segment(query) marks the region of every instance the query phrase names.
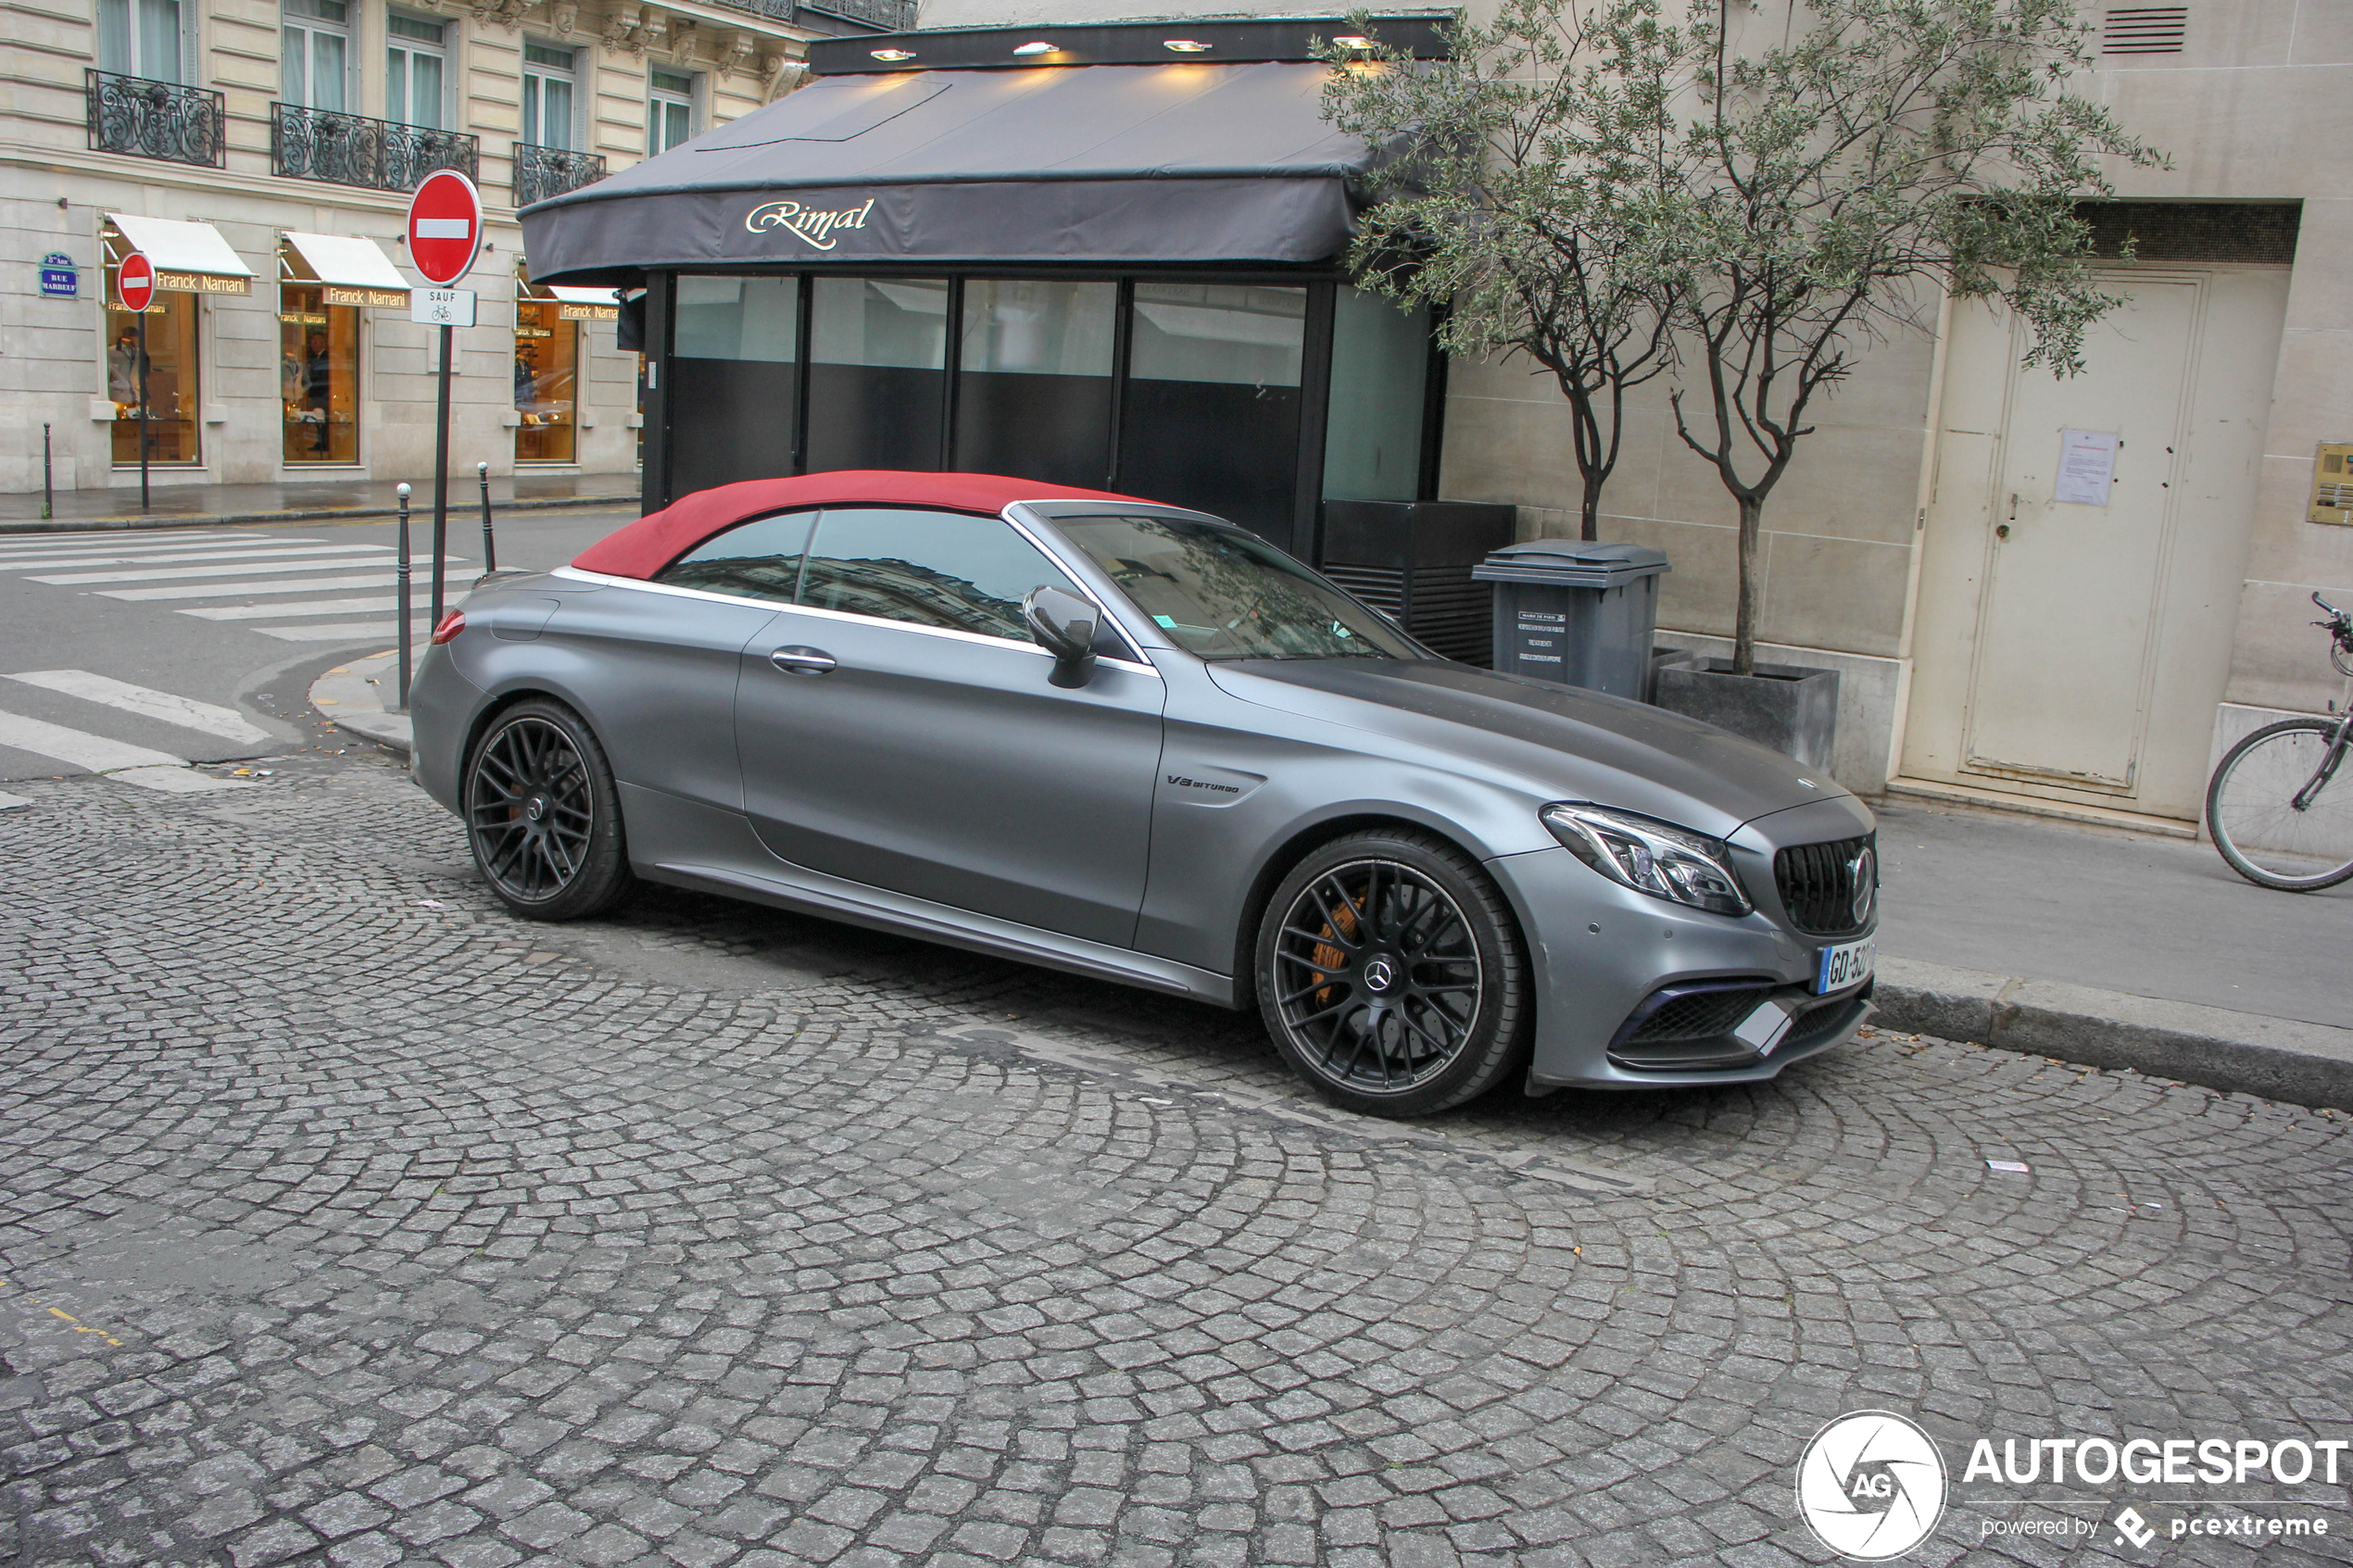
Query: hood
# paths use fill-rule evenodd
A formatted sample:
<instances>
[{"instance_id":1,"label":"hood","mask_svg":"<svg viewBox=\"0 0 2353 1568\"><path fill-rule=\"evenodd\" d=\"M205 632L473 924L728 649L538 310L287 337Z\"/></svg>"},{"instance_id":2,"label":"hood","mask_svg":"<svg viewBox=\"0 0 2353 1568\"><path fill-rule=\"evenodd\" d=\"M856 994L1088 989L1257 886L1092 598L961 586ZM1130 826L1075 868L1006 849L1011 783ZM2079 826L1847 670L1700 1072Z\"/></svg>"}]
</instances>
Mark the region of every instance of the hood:
<instances>
[{"instance_id":1,"label":"hood","mask_svg":"<svg viewBox=\"0 0 2353 1568\"><path fill-rule=\"evenodd\" d=\"M1224 661L1207 666L1216 686L1239 700L1426 746L1484 771L1517 776L1536 795L1590 801L1645 814L1721 838L1755 818L1827 799L1852 798L1828 774L1698 721L1627 699L1449 662L1373 659Z\"/></svg>"}]
</instances>

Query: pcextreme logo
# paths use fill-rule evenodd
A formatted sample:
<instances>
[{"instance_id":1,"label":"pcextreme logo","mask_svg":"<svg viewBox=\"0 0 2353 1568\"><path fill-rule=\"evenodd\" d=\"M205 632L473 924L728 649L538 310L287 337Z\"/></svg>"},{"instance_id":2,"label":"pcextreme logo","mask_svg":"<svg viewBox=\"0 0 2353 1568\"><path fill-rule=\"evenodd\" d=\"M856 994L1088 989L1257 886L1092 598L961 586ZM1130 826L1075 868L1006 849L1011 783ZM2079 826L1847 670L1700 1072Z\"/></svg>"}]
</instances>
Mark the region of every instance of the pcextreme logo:
<instances>
[{"instance_id":1,"label":"pcextreme logo","mask_svg":"<svg viewBox=\"0 0 2353 1568\"><path fill-rule=\"evenodd\" d=\"M1933 1533L1944 1511L1948 1485L1944 1463L1932 1439L1911 1421L1888 1411L1866 1411L1841 1416L1819 1430L1801 1456L1796 1481L1797 1507L1815 1536L1832 1551L1856 1562L1885 1562L1908 1552Z\"/></svg>"}]
</instances>

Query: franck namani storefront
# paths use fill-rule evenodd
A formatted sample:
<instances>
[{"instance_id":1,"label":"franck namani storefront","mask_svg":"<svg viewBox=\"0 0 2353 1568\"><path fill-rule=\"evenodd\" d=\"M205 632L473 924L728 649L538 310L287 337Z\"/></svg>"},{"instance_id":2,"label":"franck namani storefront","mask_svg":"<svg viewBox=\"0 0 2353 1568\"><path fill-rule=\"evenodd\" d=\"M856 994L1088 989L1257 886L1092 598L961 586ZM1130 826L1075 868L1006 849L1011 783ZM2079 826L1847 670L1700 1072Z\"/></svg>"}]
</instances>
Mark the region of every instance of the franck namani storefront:
<instances>
[{"instance_id":1,"label":"franck namani storefront","mask_svg":"<svg viewBox=\"0 0 2353 1568\"><path fill-rule=\"evenodd\" d=\"M522 219L535 282L623 289L624 347L635 332L646 352L644 501L649 510L694 490L747 478L849 468L982 470L1137 494L1229 515L1309 558L1325 558L1327 501L1416 502L1434 495L1442 370L1426 320L1348 287L1340 263L1376 155L1324 122L1310 39L1348 34L1345 21L1330 19L913 32L813 44L811 83L783 100L595 185L530 208ZM1428 19L1385 20L1381 36L1435 52L1442 46Z\"/></svg>"}]
</instances>

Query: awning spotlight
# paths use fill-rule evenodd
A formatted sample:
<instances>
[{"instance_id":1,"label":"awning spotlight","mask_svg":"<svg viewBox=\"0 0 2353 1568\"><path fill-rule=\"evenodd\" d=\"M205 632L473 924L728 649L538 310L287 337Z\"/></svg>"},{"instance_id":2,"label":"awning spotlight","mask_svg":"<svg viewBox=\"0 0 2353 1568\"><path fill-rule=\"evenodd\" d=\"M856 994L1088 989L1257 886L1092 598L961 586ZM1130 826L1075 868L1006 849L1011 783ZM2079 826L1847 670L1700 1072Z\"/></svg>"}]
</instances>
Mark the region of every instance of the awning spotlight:
<instances>
[{"instance_id":1,"label":"awning spotlight","mask_svg":"<svg viewBox=\"0 0 2353 1568\"><path fill-rule=\"evenodd\" d=\"M914 58L913 52L902 49L886 48L870 51L872 58L888 63L897 63Z\"/></svg>"},{"instance_id":2,"label":"awning spotlight","mask_svg":"<svg viewBox=\"0 0 2353 1568\"><path fill-rule=\"evenodd\" d=\"M1164 46L1172 51L1188 54L1204 52L1213 48L1213 44L1202 41L1179 38L1164 41Z\"/></svg>"}]
</instances>

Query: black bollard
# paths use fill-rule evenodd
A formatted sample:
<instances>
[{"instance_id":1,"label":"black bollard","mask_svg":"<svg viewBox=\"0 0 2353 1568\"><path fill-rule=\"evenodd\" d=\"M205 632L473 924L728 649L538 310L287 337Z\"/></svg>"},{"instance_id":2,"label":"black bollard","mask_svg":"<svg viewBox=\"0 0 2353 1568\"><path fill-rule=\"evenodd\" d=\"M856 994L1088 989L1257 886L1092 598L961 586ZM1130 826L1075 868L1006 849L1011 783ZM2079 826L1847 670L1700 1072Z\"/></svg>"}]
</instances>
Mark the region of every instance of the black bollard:
<instances>
[{"instance_id":1,"label":"black bollard","mask_svg":"<svg viewBox=\"0 0 2353 1568\"><path fill-rule=\"evenodd\" d=\"M409 512L411 486L404 482L396 486L398 504L396 581L397 646L396 711L405 713L409 709L412 634L411 621L412 611Z\"/></svg>"},{"instance_id":2,"label":"black bollard","mask_svg":"<svg viewBox=\"0 0 2353 1568\"><path fill-rule=\"evenodd\" d=\"M44 422L44 505L42 516L44 521L54 519L51 433L50 422Z\"/></svg>"},{"instance_id":3,"label":"black bollard","mask_svg":"<svg viewBox=\"0 0 2353 1568\"><path fill-rule=\"evenodd\" d=\"M487 481L487 462L483 460L477 464L480 495L484 574L497 571L491 504Z\"/></svg>"}]
</instances>

